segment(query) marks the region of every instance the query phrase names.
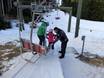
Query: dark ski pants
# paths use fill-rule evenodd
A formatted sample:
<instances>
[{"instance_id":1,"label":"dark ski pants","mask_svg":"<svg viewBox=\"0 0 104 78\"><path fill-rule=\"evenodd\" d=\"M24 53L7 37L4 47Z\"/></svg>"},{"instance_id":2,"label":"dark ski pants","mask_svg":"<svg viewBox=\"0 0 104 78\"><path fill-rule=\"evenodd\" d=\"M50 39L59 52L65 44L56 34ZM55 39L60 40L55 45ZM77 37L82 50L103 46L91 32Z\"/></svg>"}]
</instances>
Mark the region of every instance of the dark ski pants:
<instances>
[{"instance_id":1,"label":"dark ski pants","mask_svg":"<svg viewBox=\"0 0 104 78\"><path fill-rule=\"evenodd\" d=\"M64 57L65 55L67 44L68 41L64 41L62 42L61 43L61 51L62 55L60 56Z\"/></svg>"},{"instance_id":2,"label":"dark ski pants","mask_svg":"<svg viewBox=\"0 0 104 78\"><path fill-rule=\"evenodd\" d=\"M39 40L39 44L43 46L45 45L45 36L38 36Z\"/></svg>"},{"instance_id":3,"label":"dark ski pants","mask_svg":"<svg viewBox=\"0 0 104 78\"><path fill-rule=\"evenodd\" d=\"M53 42L49 42L48 46L49 50L50 48L54 49L54 43Z\"/></svg>"}]
</instances>

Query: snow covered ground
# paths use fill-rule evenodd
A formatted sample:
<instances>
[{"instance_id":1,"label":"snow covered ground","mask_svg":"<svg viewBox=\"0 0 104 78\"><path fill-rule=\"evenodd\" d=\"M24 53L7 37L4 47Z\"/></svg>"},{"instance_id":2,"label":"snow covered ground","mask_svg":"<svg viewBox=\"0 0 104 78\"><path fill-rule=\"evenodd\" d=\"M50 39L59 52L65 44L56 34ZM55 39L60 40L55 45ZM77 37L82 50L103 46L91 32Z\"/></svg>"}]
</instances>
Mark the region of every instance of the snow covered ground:
<instances>
[{"instance_id":1,"label":"snow covered ground","mask_svg":"<svg viewBox=\"0 0 104 78\"><path fill-rule=\"evenodd\" d=\"M74 38L76 19L75 17L72 17L71 26L71 32L67 32L68 24L68 19L69 15L64 13L65 12L59 11L55 11L53 12L48 14L48 17L44 16L44 17L49 23L49 27L48 25L47 32L50 28L54 28L56 26L62 29L66 32L69 39L68 46L69 47L73 47L78 51L76 52L81 53L82 46L82 42L81 38L84 34L86 36L85 43L85 47L84 52L89 52L95 54L97 54L101 56L104 56L104 38L103 34L104 28L104 22L98 22L85 20L81 20L79 33L79 37L78 38ZM95 67L91 65L84 63L74 57L76 56L74 55L72 50L70 49L69 49L66 54L66 57L60 61L62 68L64 76L64 78L103 78L104 76L104 69L99 67ZM5 30L0 31L0 42L1 44L5 43L9 41L19 40L18 33L19 35L18 28L14 26L16 26L16 21L12 21L13 29L9 29L5 31ZM30 31L29 24L25 24L26 29L25 30L22 34L23 37L27 39L29 39L29 33ZM38 39L36 35L36 33L37 29L34 29L33 40L34 43L38 43ZM54 52L57 52L60 48L60 42L58 42L55 44L55 48ZM54 18L56 17L59 16L60 18L61 19L57 20ZM1 76L0 78L7 78L9 77L5 77ZM19 77L22 78L26 78L24 77ZM57 67L55 67L56 69L57 71ZM14 61L16 59L15 57ZM55 53L57 54L59 53ZM12 73L11 71L10 73Z\"/></svg>"}]
</instances>

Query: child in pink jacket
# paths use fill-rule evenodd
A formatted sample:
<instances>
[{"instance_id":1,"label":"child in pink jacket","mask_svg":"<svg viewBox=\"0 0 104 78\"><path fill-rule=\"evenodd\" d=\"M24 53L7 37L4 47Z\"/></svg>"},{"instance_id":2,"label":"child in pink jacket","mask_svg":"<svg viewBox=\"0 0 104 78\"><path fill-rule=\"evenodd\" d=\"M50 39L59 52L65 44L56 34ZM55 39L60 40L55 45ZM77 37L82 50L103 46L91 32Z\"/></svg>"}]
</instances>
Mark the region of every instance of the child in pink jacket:
<instances>
[{"instance_id":1,"label":"child in pink jacket","mask_svg":"<svg viewBox=\"0 0 104 78\"><path fill-rule=\"evenodd\" d=\"M50 48L54 49L54 42L56 38L55 34L54 34L52 29L50 29L48 35L47 33L48 45L49 50Z\"/></svg>"}]
</instances>

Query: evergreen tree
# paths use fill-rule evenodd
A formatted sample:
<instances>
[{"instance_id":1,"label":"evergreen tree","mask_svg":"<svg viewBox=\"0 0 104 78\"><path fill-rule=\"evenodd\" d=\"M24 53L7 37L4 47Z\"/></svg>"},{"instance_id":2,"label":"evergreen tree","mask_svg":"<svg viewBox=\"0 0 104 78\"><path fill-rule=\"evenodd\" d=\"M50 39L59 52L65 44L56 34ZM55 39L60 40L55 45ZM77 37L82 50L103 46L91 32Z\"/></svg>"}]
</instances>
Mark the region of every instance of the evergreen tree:
<instances>
[{"instance_id":1,"label":"evergreen tree","mask_svg":"<svg viewBox=\"0 0 104 78\"><path fill-rule=\"evenodd\" d=\"M104 6L104 1L100 2L100 1L91 0L89 7L90 5L88 13L88 19L94 20L98 21L96 20L100 21L104 21L104 8L103 10Z\"/></svg>"},{"instance_id":2,"label":"evergreen tree","mask_svg":"<svg viewBox=\"0 0 104 78\"><path fill-rule=\"evenodd\" d=\"M63 0L63 6L70 6L71 4L71 0Z\"/></svg>"},{"instance_id":3,"label":"evergreen tree","mask_svg":"<svg viewBox=\"0 0 104 78\"><path fill-rule=\"evenodd\" d=\"M82 11L82 13L81 18L86 19L95 20L100 21L104 21L104 0L83 0ZM70 6L71 5L73 8L72 15L76 16L77 11L77 7L78 3L79 0L71 0L71 2L70 3L69 5L68 1L70 1L70 0L63 0L63 5L66 6Z\"/></svg>"},{"instance_id":4,"label":"evergreen tree","mask_svg":"<svg viewBox=\"0 0 104 78\"><path fill-rule=\"evenodd\" d=\"M90 3L91 0L83 0L82 7L82 11L81 18L86 18L87 20L88 16L88 13L90 6L89 7Z\"/></svg>"}]
</instances>

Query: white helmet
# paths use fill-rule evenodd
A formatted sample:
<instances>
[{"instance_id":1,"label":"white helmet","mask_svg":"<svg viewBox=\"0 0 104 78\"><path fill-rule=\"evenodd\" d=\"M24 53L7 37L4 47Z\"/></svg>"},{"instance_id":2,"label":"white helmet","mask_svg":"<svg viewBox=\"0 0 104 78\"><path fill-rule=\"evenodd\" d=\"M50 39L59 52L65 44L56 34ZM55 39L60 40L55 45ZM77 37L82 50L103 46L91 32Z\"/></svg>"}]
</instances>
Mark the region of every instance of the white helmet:
<instances>
[{"instance_id":1,"label":"white helmet","mask_svg":"<svg viewBox=\"0 0 104 78\"><path fill-rule=\"evenodd\" d=\"M49 29L49 32L53 32L53 29Z\"/></svg>"}]
</instances>

